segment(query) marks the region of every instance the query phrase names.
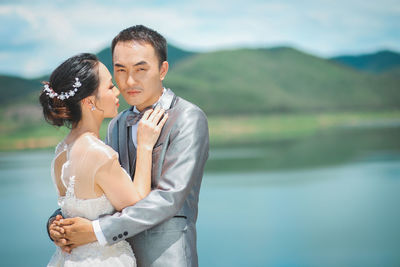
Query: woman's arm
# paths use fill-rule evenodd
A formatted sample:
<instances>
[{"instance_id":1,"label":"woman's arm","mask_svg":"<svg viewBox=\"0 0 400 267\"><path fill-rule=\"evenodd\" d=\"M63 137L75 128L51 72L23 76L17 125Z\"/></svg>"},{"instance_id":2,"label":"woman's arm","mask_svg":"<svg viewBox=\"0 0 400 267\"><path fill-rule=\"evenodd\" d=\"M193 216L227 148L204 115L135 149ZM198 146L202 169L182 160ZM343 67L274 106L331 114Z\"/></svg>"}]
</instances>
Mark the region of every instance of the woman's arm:
<instances>
[{"instance_id":1,"label":"woman's arm","mask_svg":"<svg viewBox=\"0 0 400 267\"><path fill-rule=\"evenodd\" d=\"M141 199L147 196L151 190L151 180L152 158L152 152L153 148L157 141L161 132L163 126L167 120L168 114L164 114L164 110L157 107L154 111L150 110L145 112L142 118L139 123L137 133L137 148L136 163L135 174L134 178L133 183L137 189L139 195ZM162 118L163 114L165 116Z\"/></svg>"},{"instance_id":2,"label":"woman's arm","mask_svg":"<svg viewBox=\"0 0 400 267\"><path fill-rule=\"evenodd\" d=\"M137 135L137 154L135 175L132 183L129 176L123 169L116 158L108 162L99 169L95 177L96 182L104 192L114 207L119 211L128 206L133 205L148 195L151 189L152 150L160 134L161 130L167 119L167 114L161 119L162 115L164 114L164 110L157 108L153 111L153 110L146 111L139 123Z\"/></svg>"}]
</instances>

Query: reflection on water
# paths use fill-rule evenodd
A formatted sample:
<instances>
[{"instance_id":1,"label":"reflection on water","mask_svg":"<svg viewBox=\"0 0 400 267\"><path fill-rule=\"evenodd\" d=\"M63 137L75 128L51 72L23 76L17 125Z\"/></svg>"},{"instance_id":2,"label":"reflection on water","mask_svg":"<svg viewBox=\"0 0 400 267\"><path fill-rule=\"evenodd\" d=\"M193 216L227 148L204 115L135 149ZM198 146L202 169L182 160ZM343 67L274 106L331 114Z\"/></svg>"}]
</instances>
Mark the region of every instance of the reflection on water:
<instances>
[{"instance_id":1,"label":"reflection on water","mask_svg":"<svg viewBox=\"0 0 400 267\"><path fill-rule=\"evenodd\" d=\"M397 206L400 201L400 159L399 128L391 129L356 129L322 133L314 138L267 144L261 146L218 149L212 149L203 183L200 198L198 228L198 246L200 266L395 266L400 264L398 249L400 245L400 213ZM0 153L0 205L2 217L0 232L3 241L0 246L1 263L5 266L44 266L55 249L47 237L45 223L49 215L56 207L56 194L50 178L50 163L53 151L30 151L26 152Z\"/></svg>"},{"instance_id":2,"label":"reflection on water","mask_svg":"<svg viewBox=\"0 0 400 267\"><path fill-rule=\"evenodd\" d=\"M200 201L199 230L199 251L202 266L398 266L400 259L398 251L400 244L400 212L398 208L400 201L400 159L387 162L362 162L335 167L310 170L227 174L208 174L204 182Z\"/></svg>"},{"instance_id":3,"label":"reflection on water","mask_svg":"<svg viewBox=\"0 0 400 267\"><path fill-rule=\"evenodd\" d=\"M311 137L286 140L264 144L254 145L243 148L220 148L212 150L210 154L210 159L207 165L207 170L215 172L236 171L258 171L286 169L312 168L316 167L337 165L364 159L373 155L396 153L400 150L400 127L376 128L360 128L343 128L335 131L329 130L319 132L317 135Z\"/></svg>"}]
</instances>

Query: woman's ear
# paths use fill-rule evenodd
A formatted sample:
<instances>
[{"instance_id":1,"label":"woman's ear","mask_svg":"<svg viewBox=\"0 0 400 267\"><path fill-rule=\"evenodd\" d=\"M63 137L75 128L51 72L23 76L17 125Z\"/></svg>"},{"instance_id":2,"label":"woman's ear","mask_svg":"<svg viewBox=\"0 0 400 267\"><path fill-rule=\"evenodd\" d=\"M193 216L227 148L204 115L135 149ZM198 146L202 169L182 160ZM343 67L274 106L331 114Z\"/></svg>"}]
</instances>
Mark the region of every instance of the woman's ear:
<instances>
[{"instance_id":1,"label":"woman's ear","mask_svg":"<svg viewBox=\"0 0 400 267\"><path fill-rule=\"evenodd\" d=\"M89 96L81 100L82 105L87 107L90 108L93 106L94 106L94 101L93 96Z\"/></svg>"}]
</instances>

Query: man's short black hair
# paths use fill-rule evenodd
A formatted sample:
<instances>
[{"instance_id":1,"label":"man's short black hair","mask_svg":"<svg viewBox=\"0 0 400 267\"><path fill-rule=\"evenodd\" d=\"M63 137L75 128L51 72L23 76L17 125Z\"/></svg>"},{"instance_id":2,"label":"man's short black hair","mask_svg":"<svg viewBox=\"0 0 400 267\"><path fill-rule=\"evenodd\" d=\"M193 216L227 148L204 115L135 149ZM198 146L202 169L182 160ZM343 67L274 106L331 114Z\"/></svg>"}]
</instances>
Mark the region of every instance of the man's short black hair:
<instances>
[{"instance_id":1,"label":"man's short black hair","mask_svg":"<svg viewBox=\"0 0 400 267\"><path fill-rule=\"evenodd\" d=\"M154 49L159 60L159 67L165 61L167 61L167 44L166 40L162 35L155 31L149 28L142 25L137 25L130 27L123 30L112 40L111 51L113 56L115 47L118 42L135 41L141 43L148 43L152 45Z\"/></svg>"}]
</instances>

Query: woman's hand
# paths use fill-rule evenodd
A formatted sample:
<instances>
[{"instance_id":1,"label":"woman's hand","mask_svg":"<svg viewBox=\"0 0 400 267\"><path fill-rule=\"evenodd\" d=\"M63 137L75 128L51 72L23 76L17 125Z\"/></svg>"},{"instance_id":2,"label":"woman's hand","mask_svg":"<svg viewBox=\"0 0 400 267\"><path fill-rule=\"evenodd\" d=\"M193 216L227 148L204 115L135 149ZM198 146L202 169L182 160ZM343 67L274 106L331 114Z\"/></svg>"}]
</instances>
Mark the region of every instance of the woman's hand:
<instances>
[{"instance_id":1,"label":"woman's hand","mask_svg":"<svg viewBox=\"0 0 400 267\"><path fill-rule=\"evenodd\" d=\"M137 142L138 146L142 147L147 150L152 150L154 146L158 139L162 129L168 117L168 114L165 114L165 111L157 106L154 110L151 109L145 112L138 125L137 138ZM164 116L161 120L162 114Z\"/></svg>"}]
</instances>

